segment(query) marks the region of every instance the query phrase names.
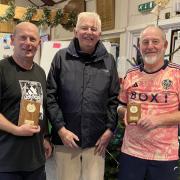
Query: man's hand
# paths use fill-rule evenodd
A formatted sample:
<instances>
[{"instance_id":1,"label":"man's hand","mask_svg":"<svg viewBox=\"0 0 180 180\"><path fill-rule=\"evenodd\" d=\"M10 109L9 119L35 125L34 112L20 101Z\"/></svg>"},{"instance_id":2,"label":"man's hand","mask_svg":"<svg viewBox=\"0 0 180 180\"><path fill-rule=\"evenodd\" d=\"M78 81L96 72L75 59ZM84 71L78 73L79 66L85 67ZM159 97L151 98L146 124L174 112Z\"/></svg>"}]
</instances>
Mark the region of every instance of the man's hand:
<instances>
[{"instance_id":1,"label":"man's hand","mask_svg":"<svg viewBox=\"0 0 180 180\"><path fill-rule=\"evenodd\" d=\"M113 134L111 130L109 129L107 129L98 140L95 145L96 146L95 150L95 154L98 153L100 155L104 155L106 150L106 148L108 145L111 138Z\"/></svg>"},{"instance_id":2,"label":"man's hand","mask_svg":"<svg viewBox=\"0 0 180 180\"><path fill-rule=\"evenodd\" d=\"M63 143L66 147L74 148L78 148L78 146L75 141L79 141L78 135L77 137L75 134L68 130L64 127L62 127L58 132L59 136L60 136Z\"/></svg>"},{"instance_id":3,"label":"man's hand","mask_svg":"<svg viewBox=\"0 0 180 180\"><path fill-rule=\"evenodd\" d=\"M14 131L12 133L13 135L20 136L31 136L36 133L39 133L40 131L40 127L39 125L37 126L26 124L24 124L20 126L15 126Z\"/></svg>"},{"instance_id":4,"label":"man's hand","mask_svg":"<svg viewBox=\"0 0 180 180\"><path fill-rule=\"evenodd\" d=\"M45 138L44 139L43 145L44 147L46 160L47 159L51 156L52 151L52 147L49 141Z\"/></svg>"},{"instance_id":5,"label":"man's hand","mask_svg":"<svg viewBox=\"0 0 180 180\"><path fill-rule=\"evenodd\" d=\"M127 108L123 106L118 106L117 112L118 114L118 118L120 122L123 126L126 126L127 124L126 116L127 112Z\"/></svg>"},{"instance_id":6,"label":"man's hand","mask_svg":"<svg viewBox=\"0 0 180 180\"><path fill-rule=\"evenodd\" d=\"M160 126L160 121L159 121L157 116L147 116L149 117L140 118L137 123L137 125L141 126L143 129L150 130L154 129Z\"/></svg>"},{"instance_id":7,"label":"man's hand","mask_svg":"<svg viewBox=\"0 0 180 180\"><path fill-rule=\"evenodd\" d=\"M27 124L24 124L20 126L18 126L14 124L9 120L2 114L0 112L0 129L7 132L12 134L16 136L31 136L35 133L39 133L40 131L40 126L35 126Z\"/></svg>"}]
</instances>

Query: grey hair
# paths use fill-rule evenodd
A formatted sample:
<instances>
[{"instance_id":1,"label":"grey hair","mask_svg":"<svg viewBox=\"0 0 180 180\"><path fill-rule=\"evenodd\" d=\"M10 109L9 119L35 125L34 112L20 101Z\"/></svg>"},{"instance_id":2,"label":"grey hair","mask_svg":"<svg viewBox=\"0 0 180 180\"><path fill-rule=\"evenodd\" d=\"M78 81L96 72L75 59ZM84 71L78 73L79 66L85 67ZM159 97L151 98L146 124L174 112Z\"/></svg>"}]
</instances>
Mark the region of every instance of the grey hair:
<instances>
[{"instance_id":1,"label":"grey hair","mask_svg":"<svg viewBox=\"0 0 180 180\"><path fill-rule=\"evenodd\" d=\"M79 13L77 20L76 27L76 29L79 29L83 20L87 18L90 18L95 20L96 22L97 29L100 33L101 31L101 21L100 17L97 13L93 12L83 12Z\"/></svg>"},{"instance_id":2,"label":"grey hair","mask_svg":"<svg viewBox=\"0 0 180 180\"><path fill-rule=\"evenodd\" d=\"M164 31L160 26L153 24L146 26L142 32L140 34L140 42L142 39L142 37L145 30L149 28L155 28L157 29L161 32L162 38L165 42L166 40L166 35Z\"/></svg>"}]
</instances>

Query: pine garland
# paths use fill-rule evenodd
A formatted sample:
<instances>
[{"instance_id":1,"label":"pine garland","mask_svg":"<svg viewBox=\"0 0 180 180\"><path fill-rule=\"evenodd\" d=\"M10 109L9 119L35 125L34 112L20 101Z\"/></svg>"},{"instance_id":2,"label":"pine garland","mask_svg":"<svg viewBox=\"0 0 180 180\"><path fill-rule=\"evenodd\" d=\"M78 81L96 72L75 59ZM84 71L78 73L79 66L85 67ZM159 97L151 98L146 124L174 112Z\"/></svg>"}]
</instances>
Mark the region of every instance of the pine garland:
<instances>
[{"instance_id":1,"label":"pine garland","mask_svg":"<svg viewBox=\"0 0 180 180\"><path fill-rule=\"evenodd\" d=\"M54 18L51 25L53 27L58 25L61 24L63 16L62 10L60 9L58 9Z\"/></svg>"},{"instance_id":2,"label":"pine garland","mask_svg":"<svg viewBox=\"0 0 180 180\"><path fill-rule=\"evenodd\" d=\"M39 20L37 24L40 25L46 25L50 26L51 24L51 19L50 21L51 15L51 10L47 8L44 8L43 10L43 14L41 19Z\"/></svg>"},{"instance_id":3,"label":"pine garland","mask_svg":"<svg viewBox=\"0 0 180 180\"><path fill-rule=\"evenodd\" d=\"M56 14L53 19L51 16L51 10L47 8L44 8L43 10L43 14L41 18L38 22L32 22L40 26L41 25L45 25L53 27L58 25L61 24L64 28L68 30L72 30L75 26L77 19L77 13L73 11L70 13L63 13L61 9L56 10ZM2 16L0 16L0 22L7 22L11 20L12 20L15 15L15 6L16 8L14 1L10 0L8 4L9 6L4 15ZM31 6L29 7L28 7L26 12L23 16L21 20L18 21L22 22L27 21L32 21L32 17L37 13L37 8L32 6ZM66 20L64 20L64 17L66 17Z\"/></svg>"},{"instance_id":4,"label":"pine garland","mask_svg":"<svg viewBox=\"0 0 180 180\"><path fill-rule=\"evenodd\" d=\"M35 6L29 6L27 9L26 13L24 14L22 20L20 21L32 21L32 17L37 13L37 10Z\"/></svg>"},{"instance_id":5,"label":"pine garland","mask_svg":"<svg viewBox=\"0 0 180 180\"><path fill-rule=\"evenodd\" d=\"M8 8L3 16L0 16L0 22L7 22L13 19L13 18L15 14L15 3L11 0L10 2L9 0L8 6L9 4L9 8Z\"/></svg>"},{"instance_id":6,"label":"pine garland","mask_svg":"<svg viewBox=\"0 0 180 180\"><path fill-rule=\"evenodd\" d=\"M77 19L77 13L73 11L72 12L68 14L68 16L67 20L65 24L63 24L63 27L68 30L73 30L74 26L75 27Z\"/></svg>"}]
</instances>

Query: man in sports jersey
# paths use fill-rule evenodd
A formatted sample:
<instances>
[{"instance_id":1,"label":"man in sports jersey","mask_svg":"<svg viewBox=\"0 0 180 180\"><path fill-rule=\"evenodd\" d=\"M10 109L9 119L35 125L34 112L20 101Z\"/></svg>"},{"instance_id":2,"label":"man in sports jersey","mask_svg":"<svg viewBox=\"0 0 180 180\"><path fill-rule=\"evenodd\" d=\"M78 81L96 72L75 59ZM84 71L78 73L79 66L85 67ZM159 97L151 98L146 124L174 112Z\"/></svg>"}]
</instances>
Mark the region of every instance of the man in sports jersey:
<instances>
[{"instance_id":1,"label":"man in sports jersey","mask_svg":"<svg viewBox=\"0 0 180 180\"><path fill-rule=\"evenodd\" d=\"M180 66L177 65L164 60L164 55L168 44L166 38L165 34L162 29L154 25L150 25L143 30L140 35L140 49L143 59L143 64L133 68L127 72L122 84L122 88L119 95L120 105L118 108L118 112L121 116L125 114L124 120L126 127L121 150L119 174L118 179L123 180L177 180L177 173L178 169L177 165L178 155L178 124L180 121L180 114L179 110L180 100ZM137 123L127 124L126 105L130 103L137 103L141 104L141 117Z\"/></svg>"},{"instance_id":2,"label":"man in sports jersey","mask_svg":"<svg viewBox=\"0 0 180 180\"><path fill-rule=\"evenodd\" d=\"M0 180L46 180L45 167L45 154L48 158L51 153L51 147L48 141L44 140L44 129L46 128L47 122L43 112L45 110L46 102L46 78L44 70L32 61L36 53L40 40L38 29L34 24L27 22L22 22L16 26L14 34L12 36L12 43L14 47L14 52L12 56L0 61ZM36 112L36 106L32 103L40 103L40 108L39 125L25 124L18 126L20 107L21 102L25 102L26 101L30 102L25 109L29 112ZM31 118L26 120L26 122L30 122Z\"/></svg>"}]
</instances>

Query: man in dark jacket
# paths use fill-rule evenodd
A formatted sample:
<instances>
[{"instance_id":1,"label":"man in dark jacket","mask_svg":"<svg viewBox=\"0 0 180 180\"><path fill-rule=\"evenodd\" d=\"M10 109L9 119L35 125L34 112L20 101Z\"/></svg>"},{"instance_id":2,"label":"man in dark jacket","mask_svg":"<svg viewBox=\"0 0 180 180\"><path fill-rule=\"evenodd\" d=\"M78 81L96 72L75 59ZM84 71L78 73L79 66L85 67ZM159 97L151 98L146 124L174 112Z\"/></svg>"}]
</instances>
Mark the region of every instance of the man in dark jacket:
<instances>
[{"instance_id":1,"label":"man in dark jacket","mask_svg":"<svg viewBox=\"0 0 180 180\"><path fill-rule=\"evenodd\" d=\"M54 57L48 77L47 84L47 92L48 110L49 118L52 124L52 140L55 145L55 156L57 167L57 172L58 180L104 180L104 155L107 146L117 125L117 115L116 111L118 103L117 97L119 90L118 76L114 59L112 55L108 53L106 49L100 40L101 30L101 21L99 17L96 13L84 12L79 14L77 24L74 31L75 37L71 42L68 48L60 50Z\"/></svg>"}]
</instances>

